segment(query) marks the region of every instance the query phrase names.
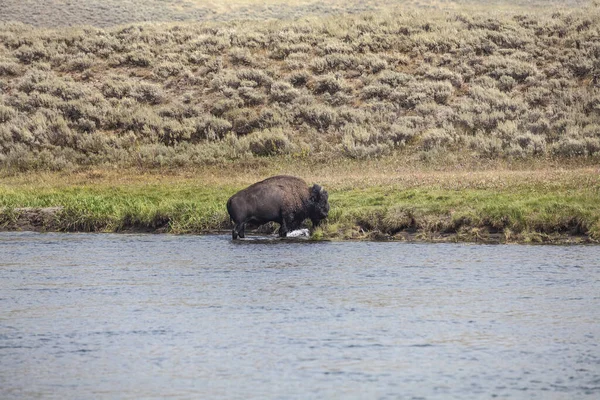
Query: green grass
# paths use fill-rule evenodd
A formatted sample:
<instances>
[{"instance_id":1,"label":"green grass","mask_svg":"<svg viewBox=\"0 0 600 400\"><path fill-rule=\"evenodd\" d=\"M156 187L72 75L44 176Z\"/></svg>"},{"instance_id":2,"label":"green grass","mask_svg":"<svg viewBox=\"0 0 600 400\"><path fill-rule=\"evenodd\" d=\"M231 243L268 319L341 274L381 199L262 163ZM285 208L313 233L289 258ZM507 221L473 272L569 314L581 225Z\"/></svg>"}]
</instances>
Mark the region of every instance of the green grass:
<instances>
[{"instance_id":1,"label":"green grass","mask_svg":"<svg viewBox=\"0 0 600 400\"><path fill-rule=\"evenodd\" d=\"M39 208L60 206L64 209L56 215L55 229L69 231L120 231L134 229L151 230L160 228L173 233L184 233L203 232L213 229L220 229L228 225L224 205L231 190L191 185L184 186L147 185L118 187L112 186L84 186L53 188L24 188L16 189L0 188L0 205L10 210L27 207Z\"/></svg>"},{"instance_id":2,"label":"green grass","mask_svg":"<svg viewBox=\"0 0 600 400\"><path fill-rule=\"evenodd\" d=\"M352 190L333 193L330 198L333 209L331 223L346 226L354 224L359 226L363 231L380 232L391 236L408 229L432 236L448 233L467 233L475 229L504 234L509 232L522 234L535 233L546 235L559 234L584 234L597 227L600 211L597 192L583 190L574 195L569 191L560 192L554 191L539 192L525 188L500 190L488 189L472 190L422 189L403 190L399 188L374 187L364 190Z\"/></svg>"},{"instance_id":3,"label":"green grass","mask_svg":"<svg viewBox=\"0 0 600 400\"><path fill-rule=\"evenodd\" d=\"M399 174L407 179L392 182L376 175L373 167L364 167L363 175L359 179L363 184L354 184L350 173L345 179L340 173L333 173L334 178L317 177L309 180L323 182L330 194L331 211L327 222L313 233L314 239L383 239L488 241L501 242L597 242L600 238L600 179L593 169L569 171L562 175L553 175L555 183L547 184L548 172L488 171L477 173L420 172ZM229 196L257 179L247 172L241 172L237 180L229 178L235 171L221 171L221 176L204 171L196 173L139 176L130 172L109 174L94 178L93 174L61 176L52 174L36 177L22 175L10 178L0 186L0 228L19 229L14 222L23 208L63 207L52 220L37 228L42 230L107 232L140 231L183 233L205 233L218 230L228 230L230 226L225 204ZM495 175L495 180L481 179Z\"/></svg>"}]
</instances>

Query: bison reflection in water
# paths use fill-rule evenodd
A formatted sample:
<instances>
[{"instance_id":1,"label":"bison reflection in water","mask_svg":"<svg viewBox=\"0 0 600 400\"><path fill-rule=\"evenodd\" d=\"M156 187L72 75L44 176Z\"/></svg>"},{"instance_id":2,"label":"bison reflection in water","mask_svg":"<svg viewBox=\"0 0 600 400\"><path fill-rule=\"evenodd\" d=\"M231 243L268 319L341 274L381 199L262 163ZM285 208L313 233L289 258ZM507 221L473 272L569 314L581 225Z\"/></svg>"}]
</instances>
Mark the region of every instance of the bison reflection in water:
<instances>
[{"instance_id":1,"label":"bison reflection in water","mask_svg":"<svg viewBox=\"0 0 600 400\"><path fill-rule=\"evenodd\" d=\"M233 223L232 239L244 238L246 224L250 222L259 225L272 221L280 223L279 236L284 237L290 232L298 229L304 220L309 218L315 227L319 225L320 221L328 216L329 207L327 190L316 184L309 188L305 181L299 178L291 176L275 176L253 184L233 195L227 202L227 209Z\"/></svg>"}]
</instances>

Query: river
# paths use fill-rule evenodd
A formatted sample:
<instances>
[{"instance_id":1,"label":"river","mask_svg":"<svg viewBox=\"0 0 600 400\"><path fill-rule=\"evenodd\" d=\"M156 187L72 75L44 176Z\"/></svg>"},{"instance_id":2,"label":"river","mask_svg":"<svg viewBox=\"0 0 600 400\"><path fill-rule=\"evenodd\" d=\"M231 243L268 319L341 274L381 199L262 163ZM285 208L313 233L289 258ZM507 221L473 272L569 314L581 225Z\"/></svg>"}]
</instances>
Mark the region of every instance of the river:
<instances>
[{"instance_id":1,"label":"river","mask_svg":"<svg viewBox=\"0 0 600 400\"><path fill-rule=\"evenodd\" d=\"M478 398L600 399L600 246L550 246L394 243L384 242L311 242L307 240L256 239L232 242L229 235L185 236L164 235L0 233L0 399L111 399L170 398L241 399L461 399Z\"/></svg>"}]
</instances>

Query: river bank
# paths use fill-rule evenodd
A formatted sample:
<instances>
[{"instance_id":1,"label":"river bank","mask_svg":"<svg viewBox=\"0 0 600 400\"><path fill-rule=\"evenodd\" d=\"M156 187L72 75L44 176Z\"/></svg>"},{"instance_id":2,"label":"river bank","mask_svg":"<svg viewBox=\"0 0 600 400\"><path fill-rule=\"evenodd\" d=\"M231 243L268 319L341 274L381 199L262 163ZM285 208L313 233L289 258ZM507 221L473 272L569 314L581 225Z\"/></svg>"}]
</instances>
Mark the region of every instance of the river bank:
<instances>
[{"instance_id":1,"label":"river bank","mask_svg":"<svg viewBox=\"0 0 600 400\"><path fill-rule=\"evenodd\" d=\"M374 230L364 230L362 226L357 225L348 231L334 233L330 228L326 235L320 230L310 239L317 240L354 240L445 243L452 242L468 242L486 244L520 243L525 244L552 244L556 245L577 244L597 244L598 240L585 233L580 232L577 228L562 232L527 232L517 233L499 230L490 226L466 227L457 232L439 231L427 231L409 227L392 234ZM5 219L0 231L35 232L45 233L50 232L91 232L87 230L76 230L60 224L62 207L48 207L46 208L24 208L12 210L14 217ZM137 223L121 225L117 231L102 230L94 232L112 232L129 234L134 233L163 234L171 233L168 220L161 226L146 225ZM194 232L196 234L229 234L229 230L222 227ZM268 225L262 228L257 229L256 234L275 234L276 225Z\"/></svg>"},{"instance_id":2,"label":"river bank","mask_svg":"<svg viewBox=\"0 0 600 400\"><path fill-rule=\"evenodd\" d=\"M581 233L578 229L573 229L567 232L535 232L517 233L502 231L492 227L464 227L460 232L434 231L425 231L409 227L393 234L377 231L366 231L358 225L349 231L336 233L330 231L326 234L319 230L316 234L312 236L310 240L340 240L381 241L449 243L466 242L486 244L552 244L557 245L580 244L598 244L598 240L585 233ZM5 219L0 227L0 231L49 233L47 232L91 232L86 230L76 231L60 224L62 207L48 207L46 208L24 208L11 210L13 217ZM157 226L138 224L124 224L116 231L102 230L98 232L163 234L173 233L169 231L169 220L163 226ZM256 230L253 234L274 235L275 225L268 225ZM219 228L193 232L197 234L229 234L229 230Z\"/></svg>"},{"instance_id":3,"label":"river bank","mask_svg":"<svg viewBox=\"0 0 600 400\"><path fill-rule=\"evenodd\" d=\"M283 173L301 176L309 183L319 183L329 190L331 209L327 223L313 232L312 238L318 240L356 240L457 241L493 243L598 243L600 235L600 175L594 166L573 166L559 167L549 162L532 165L475 165L438 168L400 165L389 160L369 162L315 165L308 162L272 162L267 164L223 166L189 170L118 170L104 169L55 173L51 172L31 173L3 176L0 185L0 230L18 230L82 232L139 232L193 234L228 231L230 224L225 207L226 200L238 190L265 177ZM267 234L276 231L277 225L262 226L260 232Z\"/></svg>"}]
</instances>

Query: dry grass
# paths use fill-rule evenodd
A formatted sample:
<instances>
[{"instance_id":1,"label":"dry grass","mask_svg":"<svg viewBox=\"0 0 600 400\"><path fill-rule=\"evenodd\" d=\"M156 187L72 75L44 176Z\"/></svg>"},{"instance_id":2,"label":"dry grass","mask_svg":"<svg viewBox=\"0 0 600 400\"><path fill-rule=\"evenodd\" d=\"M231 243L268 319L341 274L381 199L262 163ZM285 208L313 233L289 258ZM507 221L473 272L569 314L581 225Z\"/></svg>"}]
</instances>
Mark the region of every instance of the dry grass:
<instances>
[{"instance_id":1,"label":"dry grass","mask_svg":"<svg viewBox=\"0 0 600 400\"><path fill-rule=\"evenodd\" d=\"M2 175L2 184L16 188L20 187L61 188L88 185L111 186L148 185L172 186L194 184L215 187L243 187L272 175L283 174L298 175L310 182L319 183L334 191L375 187L387 187L399 190L417 189L460 191L472 189L508 191L512 189L576 191L582 189L600 192L600 167L593 164L541 162L508 162L501 161L481 162L477 164L444 166L418 164L410 165L404 161L391 157L376 160L350 161L342 163L315 164L307 161L276 158L269 161L256 163L236 162L226 165L211 165L198 168L184 168L153 170L143 169L112 169L101 168L62 172L39 172L35 174Z\"/></svg>"},{"instance_id":2,"label":"dry grass","mask_svg":"<svg viewBox=\"0 0 600 400\"><path fill-rule=\"evenodd\" d=\"M125 2L118 0L55 0L49 1L27 0L3 0L0 21L17 21L40 27L50 27L86 25L104 27L140 22L197 21L227 21L243 19L263 20L268 19L291 19L312 16L321 17L329 15L352 14L402 8L411 8L449 10L484 7L502 9L520 7L534 8L561 7L581 7L587 5L587 0L485 0L345 0L331 0L326 2L311 0L220 0L129 0Z\"/></svg>"},{"instance_id":3,"label":"dry grass","mask_svg":"<svg viewBox=\"0 0 600 400\"><path fill-rule=\"evenodd\" d=\"M441 164L462 159L598 159L600 155L600 92L597 84L600 49L597 40L600 15L595 8L547 13L518 10L491 13L455 11L376 13L330 18L310 18L288 21L134 25L109 29L85 28L46 30L11 24L0 26L0 72L2 76L0 104L0 167L11 170L67 170L83 166L191 167L242 160L248 161L280 155L320 162L375 159L392 155Z\"/></svg>"}]
</instances>

